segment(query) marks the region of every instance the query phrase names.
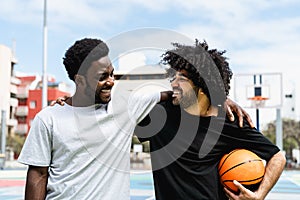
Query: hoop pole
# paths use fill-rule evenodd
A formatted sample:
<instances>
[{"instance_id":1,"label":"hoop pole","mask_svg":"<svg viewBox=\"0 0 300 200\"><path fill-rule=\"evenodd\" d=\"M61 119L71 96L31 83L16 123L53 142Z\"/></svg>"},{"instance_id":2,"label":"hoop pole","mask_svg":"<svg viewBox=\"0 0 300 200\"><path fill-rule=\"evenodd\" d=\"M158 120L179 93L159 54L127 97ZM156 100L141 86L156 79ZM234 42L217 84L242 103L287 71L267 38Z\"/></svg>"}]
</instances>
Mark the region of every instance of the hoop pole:
<instances>
[{"instance_id":1,"label":"hoop pole","mask_svg":"<svg viewBox=\"0 0 300 200\"><path fill-rule=\"evenodd\" d=\"M276 144L282 151L283 149L283 138L282 134L283 130L282 125L281 113L281 109L279 108L277 108L276 111Z\"/></svg>"},{"instance_id":2,"label":"hoop pole","mask_svg":"<svg viewBox=\"0 0 300 200\"><path fill-rule=\"evenodd\" d=\"M259 110L257 107L256 112L256 125L258 132L259 130Z\"/></svg>"}]
</instances>

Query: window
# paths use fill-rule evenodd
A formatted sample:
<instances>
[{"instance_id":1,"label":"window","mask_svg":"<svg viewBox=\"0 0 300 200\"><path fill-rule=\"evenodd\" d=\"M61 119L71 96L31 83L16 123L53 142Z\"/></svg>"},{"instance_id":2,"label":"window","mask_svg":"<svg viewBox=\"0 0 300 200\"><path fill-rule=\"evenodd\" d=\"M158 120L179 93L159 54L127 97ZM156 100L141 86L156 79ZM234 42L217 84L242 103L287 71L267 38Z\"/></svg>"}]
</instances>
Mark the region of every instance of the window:
<instances>
[{"instance_id":1,"label":"window","mask_svg":"<svg viewBox=\"0 0 300 200\"><path fill-rule=\"evenodd\" d=\"M30 102L30 106L29 104L30 109L35 109L36 107L36 102L37 101L33 100L31 101Z\"/></svg>"}]
</instances>

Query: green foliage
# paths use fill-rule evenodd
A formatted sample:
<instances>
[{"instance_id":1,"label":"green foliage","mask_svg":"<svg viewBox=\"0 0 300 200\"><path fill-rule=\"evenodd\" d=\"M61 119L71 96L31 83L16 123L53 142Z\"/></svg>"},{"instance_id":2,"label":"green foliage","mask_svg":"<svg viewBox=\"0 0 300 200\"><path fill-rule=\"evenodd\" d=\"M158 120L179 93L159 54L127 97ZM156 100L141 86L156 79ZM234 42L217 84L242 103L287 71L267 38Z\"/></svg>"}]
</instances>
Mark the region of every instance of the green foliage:
<instances>
[{"instance_id":1,"label":"green foliage","mask_svg":"<svg viewBox=\"0 0 300 200\"><path fill-rule=\"evenodd\" d=\"M25 137L17 135L13 135L15 136L11 136L7 138L7 146L11 147L12 148L14 153L17 155L19 155L23 146L23 145L25 141Z\"/></svg>"},{"instance_id":2,"label":"green foliage","mask_svg":"<svg viewBox=\"0 0 300 200\"><path fill-rule=\"evenodd\" d=\"M134 143L135 144L141 144L140 141L139 141L137 136L135 135L133 135L132 140L132 147Z\"/></svg>"},{"instance_id":3,"label":"green foliage","mask_svg":"<svg viewBox=\"0 0 300 200\"><path fill-rule=\"evenodd\" d=\"M300 121L296 121L292 119L283 118L282 120L283 134L283 150L285 150L288 156L291 156L292 152L292 149L296 148L300 148ZM261 132L267 137L275 144L276 138L276 123L277 122L273 121L269 123L268 123L266 129Z\"/></svg>"},{"instance_id":4,"label":"green foliage","mask_svg":"<svg viewBox=\"0 0 300 200\"><path fill-rule=\"evenodd\" d=\"M150 150L150 145L148 141L142 143L139 141L137 136L135 135L133 135L132 140L131 149L132 149L134 144L142 144L143 146L143 152L148 152L149 154Z\"/></svg>"},{"instance_id":5,"label":"green foliage","mask_svg":"<svg viewBox=\"0 0 300 200\"><path fill-rule=\"evenodd\" d=\"M147 141L142 143L143 147L143 151L149 153L150 151L150 143L151 142Z\"/></svg>"}]
</instances>

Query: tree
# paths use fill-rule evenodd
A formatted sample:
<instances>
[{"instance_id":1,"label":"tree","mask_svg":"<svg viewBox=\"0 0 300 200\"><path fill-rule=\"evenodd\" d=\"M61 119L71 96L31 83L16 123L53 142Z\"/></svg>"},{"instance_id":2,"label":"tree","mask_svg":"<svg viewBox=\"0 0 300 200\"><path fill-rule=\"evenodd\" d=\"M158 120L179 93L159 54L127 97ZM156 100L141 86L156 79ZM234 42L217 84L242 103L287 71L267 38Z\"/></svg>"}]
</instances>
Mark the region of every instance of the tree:
<instances>
[{"instance_id":1,"label":"tree","mask_svg":"<svg viewBox=\"0 0 300 200\"><path fill-rule=\"evenodd\" d=\"M300 148L300 121L296 121L292 119L283 118L282 120L283 134L283 150L285 150L287 154L287 156L292 156L292 149L296 148ZM269 123L268 123L266 129L262 131L265 136L268 137L275 145L276 135L276 123L277 122L273 121Z\"/></svg>"},{"instance_id":2,"label":"tree","mask_svg":"<svg viewBox=\"0 0 300 200\"><path fill-rule=\"evenodd\" d=\"M149 153L150 151L150 146L149 141L144 142L142 143L139 141L137 136L135 135L134 134L132 138L131 149L133 149L133 145L136 144L142 144L143 146L143 152L145 152Z\"/></svg>"},{"instance_id":3,"label":"tree","mask_svg":"<svg viewBox=\"0 0 300 200\"><path fill-rule=\"evenodd\" d=\"M14 153L14 158L17 159L20 153L22 148L25 141L25 137L19 136L20 135L15 135L12 137L13 136L8 136L6 142L8 147L12 149Z\"/></svg>"}]
</instances>

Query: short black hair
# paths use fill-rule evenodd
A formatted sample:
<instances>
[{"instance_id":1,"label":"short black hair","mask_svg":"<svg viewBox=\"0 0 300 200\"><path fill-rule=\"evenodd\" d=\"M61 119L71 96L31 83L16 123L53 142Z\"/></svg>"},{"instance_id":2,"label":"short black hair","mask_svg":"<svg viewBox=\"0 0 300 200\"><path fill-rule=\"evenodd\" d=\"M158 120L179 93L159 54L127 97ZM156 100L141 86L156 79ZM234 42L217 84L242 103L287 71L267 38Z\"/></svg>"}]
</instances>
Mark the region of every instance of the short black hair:
<instances>
[{"instance_id":1,"label":"short black hair","mask_svg":"<svg viewBox=\"0 0 300 200\"><path fill-rule=\"evenodd\" d=\"M108 55L109 51L109 49L107 45L101 40L100 39L84 38L85 39L78 40L67 50L63 59L63 63L70 79L74 81L75 81L75 75L79 73L84 75L88 69L91 65L92 62L97 60Z\"/></svg>"},{"instance_id":2,"label":"short black hair","mask_svg":"<svg viewBox=\"0 0 300 200\"><path fill-rule=\"evenodd\" d=\"M196 38L194 46L184 45L177 43L172 43L175 48L171 50L166 51L162 56L162 63L169 65L171 69L178 71L185 69L188 73L188 77L197 87L201 88L208 97L212 105L223 105L224 102L229 93L230 87L230 81L233 74L231 70L227 61L227 58L222 55L227 51L220 51L216 49L209 49L208 45L205 41L200 43ZM167 73L171 73L169 69Z\"/></svg>"}]
</instances>

